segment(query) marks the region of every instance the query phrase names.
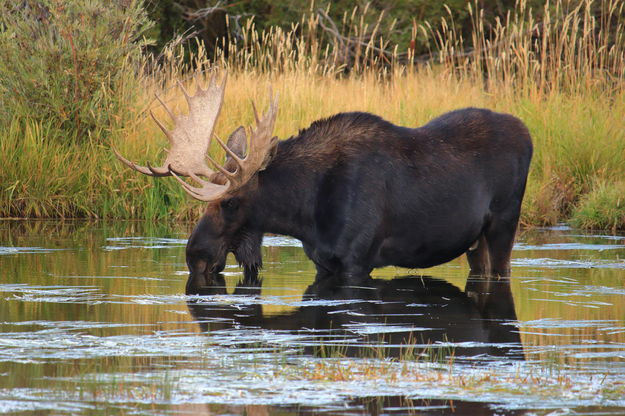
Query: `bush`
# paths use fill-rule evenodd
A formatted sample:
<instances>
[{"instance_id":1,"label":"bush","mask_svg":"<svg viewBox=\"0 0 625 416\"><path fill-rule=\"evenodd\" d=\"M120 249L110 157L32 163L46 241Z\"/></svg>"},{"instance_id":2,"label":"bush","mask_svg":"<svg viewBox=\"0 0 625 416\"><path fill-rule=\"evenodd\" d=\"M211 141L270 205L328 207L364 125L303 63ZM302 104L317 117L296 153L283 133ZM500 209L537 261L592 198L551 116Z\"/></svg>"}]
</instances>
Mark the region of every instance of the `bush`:
<instances>
[{"instance_id":1,"label":"bush","mask_svg":"<svg viewBox=\"0 0 625 416\"><path fill-rule=\"evenodd\" d=\"M618 229L625 229L625 181L611 182L602 181L597 183L590 193L586 194L581 200L577 208L573 213L572 222L574 226L590 229L609 229L614 232Z\"/></svg>"},{"instance_id":2,"label":"bush","mask_svg":"<svg viewBox=\"0 0 625 416\"><path fill-rule=\"evenodd\" d=\"M141 0L30 0L15 2L3 0L0 4L0 111L0 126L5 131L13 120L29 120L45 123L50 129L50 134L60 140L86 141L90 139L105 140L111 130L129 120L127 110L133 105L134 97L140 90L138 72L142 57L142 49L146 42L142 35L150 26Z\"/></svg>"}]
</instances>

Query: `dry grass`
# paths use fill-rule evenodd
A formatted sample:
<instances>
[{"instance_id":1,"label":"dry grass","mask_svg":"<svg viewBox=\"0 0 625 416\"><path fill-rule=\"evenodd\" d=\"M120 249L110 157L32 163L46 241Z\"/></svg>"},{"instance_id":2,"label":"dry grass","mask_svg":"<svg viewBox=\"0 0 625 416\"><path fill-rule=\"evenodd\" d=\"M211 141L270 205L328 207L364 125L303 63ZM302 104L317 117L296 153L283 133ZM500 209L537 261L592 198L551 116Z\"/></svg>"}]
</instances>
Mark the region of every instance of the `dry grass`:
<instances>
[{"instance_id":1,"label":"dry grass","mask_svg":"<svg viewBox=\"0 0 625 416\"><path fill-rule=\"evenodd\" d=\"M467 106L485 107L514 114L523 119L530 129L535 143L535 153L522 221L526 225L553 224L567 219L574 210L580 196L592 191L597 181L603 181L609 188L616 178L625 174L622 158L625 153L625 120L612 102L582 94L552 94L547 97L519 97L489 93L471 81L452 79L446 74L426 69L396 76L388 80L381 81L372 73L346 78L322 77L297 73L255 74L236 72L231 74L223 111L216 132L221 137L226 136L238 126L252 123L251 100L263 106L267 101L267 90L270 84L280 95L280 109L275 133L282 138L287 138L317 119L342 111L369 111L400 125L418 126L447 111ZM146 151L145 136L155 136L164 147L166 141L147 118L141 125L141 133L129 138L123 143L124 152L143 162L161 160L155 153ZM183 101L173 89L168 94L171 104L180 111L185 111ZM623 227L625 223L611 222L609 228ZM148 147L155 149L151 141Z\"/></svg>"},{"instance_id":2,"label":"dry grass","mask_svg":"<svg viewBox=\"0 0 625 416\"><path fill-rule=\"evenodd\" d=\"M299 26L290 31L277 29L258 34L250 23L244 32L244 42L228 44L229 55L218 52L212 61L200 49L193 66L207 71L215 62L230 73L229 87L217 134L224 136L241 124L249 124L252 120L250 101L265 104L269 85L279 92L281 105L276 130L279 137L287 138L317 119L342 111L370 111L400 125L417 126L447 111L466 106L486 107L516 115L525 121L533 136L536 148L522 221L526 225L551 225L577 215L579 198L603 188L602 207L619 203L611 200L618 178L625 175L622 159L625 154L625 96L625 54L623 2L608 0L598 2L582 1L575 4L559 0L544 7L542 20L538 23L521 0L515 13L496 23L492 32L485 31L485 19L475 7L468 6L474 19L473 39L476 49L464 53L466 42L455 31L453 22L443 19L437 31L430 25L413 28L413 34L429 39L434 60L419 65L409 51L403 53L397 48L391 51L379 31L379 24L367 25L362 17L366 10L346 15L340 25L341 39L323 30L323 14L305 15ZM170 50L161 71L169 85L186 71L179 63L180 51ZM592 213L594 221L576 221L581 226L617 229L625 227L621 217L604 220L602 211ZM185 106L173 88L165 93L181 112ZM136 155L140 158L142 145L136 142Z\"/></svg>"}]
</instances>

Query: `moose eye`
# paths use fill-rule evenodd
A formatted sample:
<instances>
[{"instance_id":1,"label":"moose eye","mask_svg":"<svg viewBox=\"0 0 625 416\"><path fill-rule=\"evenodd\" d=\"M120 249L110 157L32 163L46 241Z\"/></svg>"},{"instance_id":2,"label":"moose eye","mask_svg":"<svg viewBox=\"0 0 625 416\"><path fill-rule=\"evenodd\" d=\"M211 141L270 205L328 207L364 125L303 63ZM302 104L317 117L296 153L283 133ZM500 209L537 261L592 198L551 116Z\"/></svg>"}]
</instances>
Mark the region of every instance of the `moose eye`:
<instances>
[{"instance_id":1,"label":"moose eye","mask_svg":"<svg viewBox=\"0 0 625 416\"><path fill-rule=\"evenodd\" d=\"M221 204L222 209L229 211L233 211L237 209L239 205L239 200L236 198L230 198L222 201Z\"/></svg>"}]
</instances>

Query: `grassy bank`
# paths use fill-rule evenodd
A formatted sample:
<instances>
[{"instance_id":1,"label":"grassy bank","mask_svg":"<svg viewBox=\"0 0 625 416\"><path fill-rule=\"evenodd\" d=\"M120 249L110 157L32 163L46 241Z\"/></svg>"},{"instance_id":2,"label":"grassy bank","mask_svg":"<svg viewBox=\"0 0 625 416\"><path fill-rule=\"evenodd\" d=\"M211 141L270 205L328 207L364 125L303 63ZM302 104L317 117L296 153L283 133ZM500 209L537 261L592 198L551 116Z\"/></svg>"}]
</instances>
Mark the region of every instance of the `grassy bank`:
<instances>
[{"instance_id":1,"label":"grassy bank","mask_svg":"<svg viewBox=\"0 0 625 416\"><path fill-rule=\"evenodd\" d=\"M625 66L621 2L604 2L614 17L599 19L590 14L590 2L581 2L578 8L566 9L559 3L543 11L543 20L537 24L521 3L515 15L487 35L481 14L474 10L474 44L479 45L469 53L457 54L465 41L455 35L452 22L444 22L441 32L419 26L412 29L430 39L434 59L423 65L397 49L392 50L372 28L359 22L357 13L347 17L340 29L347 39L365 39L350 46L348 41L332 43L314 15L305 17L296 32L271 31L260 35L248 24L243 42L230 45L228 57L219 54L210 61L201 53L195 57L194 68L207 69L215 64L229 70L229 85L216 133L223 138L239 125L252 123L251 99L263 106L269 84L280 94L280 107L275 134L285 139L317 119L342 111L370 111L400 125L417 126L444 112L466 106L486 107L517 115L529 126L536 147L522 218L525 225L548 225L567 220L586 228L625 229L625 116ZM165 121L165 114L152 99L157 92L179 111L186 111L180 94L172 85L187 72L177 49L167 51L156 70L138 72L131 85L136 91L122 108L113 109L125 123L113 123L102 140L59 142L48 137L58 136L58 124L19 114L4 123L0 154L0 217L196 218L203 205L187 197L171 179L151 179L132 172L116 161L106 142L113 142L122 153L136 162L158 164L164 157L165 138L143 111L150 106ZM345 56L351 56L351 71L345 72Z\"/></svg>"}]
</instances>

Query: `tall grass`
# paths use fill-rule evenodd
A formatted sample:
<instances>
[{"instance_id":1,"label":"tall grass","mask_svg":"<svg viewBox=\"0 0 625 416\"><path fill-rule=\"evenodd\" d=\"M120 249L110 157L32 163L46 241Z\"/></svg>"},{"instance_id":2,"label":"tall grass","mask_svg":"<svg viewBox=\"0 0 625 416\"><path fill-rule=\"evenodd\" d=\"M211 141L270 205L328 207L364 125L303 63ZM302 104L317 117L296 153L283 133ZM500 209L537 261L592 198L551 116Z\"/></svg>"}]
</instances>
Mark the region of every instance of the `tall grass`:
<instances>
[{"instance_id":1,"label":"tall grass","mask_svg":"<svg viewBox=\"0 0 625 416\"><path fill-rule=\"evenodd\" d=\"M356 8L339 22L330 21L325 10L311 11L289 30L274 28L259 33L251 20L244 27L242 39L218 45L214 56L207 56L201 44L188 65L181 57L186 53L180 45L166 49L158 62L147 62L150 72L136 72L140 94L123 109L134 117L121 128L110 130L111 141L127 156L139 162L159 163L166 140L143 111L150 106L166 121L165 114L152 99L157 92L177 111L186 111L185 105L174 85L176 79L188 79L190 72L210 71L216 67L229 71L229 85L216 133L223 137L241 124L252 123L251 100L264 105L269 84L280 93L280 111L275 131L284 139L316 119L341 111L367 110L401 125L417 126L446 111L465 106L481 106L515 114L526 122L534 139L535 151L522 220L527 225L553 224L575 218L576 224L590 228L625 228L620 191L625 173L625 82L624 2L613 0L554 1L536 13L519 0L515 12L491 25L474 3L466 5L473 19L472 39L462 39L450 18L411 28L415 40L428 42L430 57L415 57L409 45L389 45L380 30L382 17L367 25L366 10ZM21 168L0 170L0 216L78 216L156 218L162 217L193 218L203 206L189 199L170 180L146 178L127 170L114 161L107 147L91 143L79 149L65 147L56 152L49 149L18 163ZM12 123L3 145L8 150L20 148L24 135L47 135L43 122L26 131L27 119ZM50 186L51 179L27 174L36 163L54 165L59 187ZM3 151L0 158L4 167L16 162ZM61 153L73 153L60 162ZM69 170L65 175L61 171L64 162ZM27 188L21 181L32 182Z\"/></svg>"}]
</instances>

